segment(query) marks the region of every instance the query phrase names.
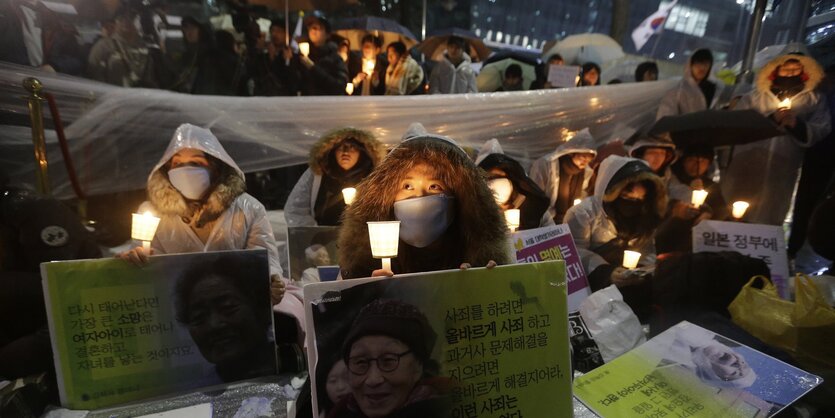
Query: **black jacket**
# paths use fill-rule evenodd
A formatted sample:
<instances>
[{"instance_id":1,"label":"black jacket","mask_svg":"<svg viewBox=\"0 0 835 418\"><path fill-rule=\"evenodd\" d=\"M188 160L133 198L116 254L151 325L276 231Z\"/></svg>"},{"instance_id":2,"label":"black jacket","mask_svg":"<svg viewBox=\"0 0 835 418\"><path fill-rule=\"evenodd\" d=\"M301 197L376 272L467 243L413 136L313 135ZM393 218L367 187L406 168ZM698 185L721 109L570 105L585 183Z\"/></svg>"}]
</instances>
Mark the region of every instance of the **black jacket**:
<instances>
[{"instance_id":1,"label":"black jacket","mask_svg":"<svg viewBox=\"0 0 835 418\"><path fill-rule=\"evenodd\" d=\"M337 52L337 46L334 42L329 42L320 48L311 43L309 57L316 64L310 68L306 68L296 57L297 64L301 74L301 93L306 96L325 95L345 95L345 89L349 80L348 75L347 66Z\"/></svg>"}]
</instances>

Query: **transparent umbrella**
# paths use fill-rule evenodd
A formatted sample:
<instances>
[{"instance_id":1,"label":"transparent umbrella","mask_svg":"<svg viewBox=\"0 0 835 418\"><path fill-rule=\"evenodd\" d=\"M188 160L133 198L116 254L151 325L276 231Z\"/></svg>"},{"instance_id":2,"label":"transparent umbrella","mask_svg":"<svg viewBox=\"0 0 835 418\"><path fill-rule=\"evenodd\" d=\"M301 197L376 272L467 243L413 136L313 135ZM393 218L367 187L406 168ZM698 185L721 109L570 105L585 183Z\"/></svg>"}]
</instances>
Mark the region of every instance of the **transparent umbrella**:
<instances>
[{"instance_id":1,"label":"transparent umbrella","mask_svg":"<svg viewBox=\"0 0 835 418\"><path fill-rule=\"evenodd\" d=\"M564 59L567 64L583 64L587 62L593 62L601 65L606 62L620 58L624 56L623 48L613 39L607 35L595 33L588 33L569 36L558 42L548 50L543 53L543 57L548 57L558 52Z\"/></svg>"}]
</instances>

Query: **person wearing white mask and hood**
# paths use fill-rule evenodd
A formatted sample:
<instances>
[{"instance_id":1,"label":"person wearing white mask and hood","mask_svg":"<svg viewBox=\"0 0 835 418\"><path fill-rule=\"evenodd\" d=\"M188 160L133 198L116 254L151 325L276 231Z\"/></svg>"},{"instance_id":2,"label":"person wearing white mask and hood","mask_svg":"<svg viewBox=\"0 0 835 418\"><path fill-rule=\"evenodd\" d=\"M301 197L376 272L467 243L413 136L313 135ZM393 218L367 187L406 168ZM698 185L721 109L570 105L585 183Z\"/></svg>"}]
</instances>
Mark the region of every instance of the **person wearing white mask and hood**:
<instances>
[{"instance_id":1,"label":"person wearing white mask and hood","mask_svg":"<svg viewBox=\"0 0 835 418\"><path fill-rule=\"evenodd\" d=\"M493 194L480 171L462 148L449 138L429 133L418 123L410 127L403 141L388 154L371 174L357 186L357 197L345 212L338 242L341 274L344 279L449 269L510 263L510 254L506 241L507 227ZM392 260L392 271L379 270L380 262L372 258L367 225L367 221L387 221L400 220L400 239L398 256Z\"/></svg>"},{"instance_id":2,"label":"person wearing white mask and hood","mask_svg":"<svg viewBox=\"0 0 835 418\"><path fill-rule=\"evenodd\" d=\"M549 215L556 224L563 223L563 219L568 209L573 206L575 199L581 199L586 197L589 184L595 172L589 165L597 154L595 141L588 129L584 128L567 141L559 145L556 150L534 161L530 170L530 177L546 194L550 200Z\"/></svg>"},{"instance_id":3,"label":"person wearing white mask and hood","mask_svg":"<svg viewBox=\"0 0 835 418\"><path fill-rule=\"evenodd\" d=\"M489 186L493 192L501 210L520 209L520 224L517 230L526 230L555 224L548 212L549 206L549 198L527 175L519 162L504 153L497 139L491 139L483 145L475 161L477 166L486 172Z\"/></svg>"},{"instance_id":4,"label":"person wearing white mask and hood","mask_svg":"<svg viewBox=\"0 0 835 418\"><path fill-rule=\"evenodd\" d=\"M264 207L257 199L246 193L244 173L231 158L211 131L191 124L183 124L176 130L168 147L149 175L147 188L148 200L140 206L139 212L149 211L161 219L149 253L140 246L117 256L138 265L146 264L150 255L264 248L268 251L271 279L271 294L275 310L296 319L299 333L304 331L304 315L302 290L283 277L273 232Z\"/></svg>"}]
</instances>

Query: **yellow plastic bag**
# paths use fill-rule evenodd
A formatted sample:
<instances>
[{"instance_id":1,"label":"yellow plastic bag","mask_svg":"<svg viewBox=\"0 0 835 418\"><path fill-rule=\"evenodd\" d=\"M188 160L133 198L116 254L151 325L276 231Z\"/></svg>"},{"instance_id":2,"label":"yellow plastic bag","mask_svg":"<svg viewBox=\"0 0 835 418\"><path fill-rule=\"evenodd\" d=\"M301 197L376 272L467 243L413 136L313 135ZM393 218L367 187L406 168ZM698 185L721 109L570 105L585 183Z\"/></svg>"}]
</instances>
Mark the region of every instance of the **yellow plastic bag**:
<instances>
[{"instance_id":1,"label":"yellow plastic bag","mask_svg":"<svg viewBox=\"0 0 835 418\"><path fill-rule=\"evenodd\" d=\"M742 289L728 308L734 322L753 335L766 343L787 351L803 364L814 367L835 367L835 325L835 309L829 306L811 279L799 273L795 279L795 302L789 301L780 298L775 287L768 278L761 276L753 277ZM752 286L758 279L764 283L763 289L757 289Z\"/></svg>"}]
</instances>

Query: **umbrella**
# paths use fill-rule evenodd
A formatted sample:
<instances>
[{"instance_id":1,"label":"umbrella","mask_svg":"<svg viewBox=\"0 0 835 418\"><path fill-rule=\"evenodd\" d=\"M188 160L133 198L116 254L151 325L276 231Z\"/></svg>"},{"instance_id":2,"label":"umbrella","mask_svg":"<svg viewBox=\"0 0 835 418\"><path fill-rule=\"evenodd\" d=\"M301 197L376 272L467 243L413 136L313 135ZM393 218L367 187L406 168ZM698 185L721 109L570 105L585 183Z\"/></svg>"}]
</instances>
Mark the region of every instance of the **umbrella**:
<instances>
[{"instance_id":1,"label":"umbrella","mask_svg":"<svg viewBox=\"0 0 835 418\"><path fill-rule=\"evenodd\" d=\"M555 53L559 53L564 59L566 63L571 63L582 64L588 62L593 62L601 65L606 62L620 58L624 56L623 48L613 39L606 35L594 33L586 33L567 37L545 52L542 56L547 58Z\"/></svg>"},{"instance_id":2,"label":"umbrella","mask_svg":"<svg viewBox=\"0 0 835 418\"><path fill-rule=\"evenodd\" d=\"M403 42L408 49L417 44L417 38L407 28L392 20L378 17L368 16L363 17L343 19L336 22L334 26L334 32L350 41L352 48L357 50L361 49L361 40L366 34L371 33L382 38L384 46L397 41Z\"/></svg>"},{"instance_id":3,"label":"umbrella","mask_svg":"<svg viewBox=\"0 0 835 418\"><path fill-rule=\"evenodd\" d=\"M427 38L417 46L417 50L421 52L432 60L439 61L442 57L446 49L447 39L451 36L457 36L463 38L468 42L471 50L467 52L474 61L484 61L490 55L491 51L477 35L470 31L457 28L450 28L432 32Z\"/></svg>"},{"instance_id":4,"label":"umbrella","mask_svg":"<svg viewBox=\"0 0 835 418\"><path fill-rule=\"evenodd\" d=\"M485 61L483 66L477 77L477 81L478 91L483 92L495 91L502 86L502 82L506 68L513 64L519 65L522 69L523 89L527 90L527 88L536 78L536 65L538 61L522 54L509 52L501 52L493 55Z\"/></svg>"},{"instance_id":5,"label":"umbrella","mask_svg":"<svg viewBox=\"0 0 835 418\"><path fill-rule=\"evenodd\" d=\"M749 109L732 111L718 110L707 110L676 116L666 116L659 119L649 131L650 135L669 132L677 146L682 147L697 145L711 146L740 145L785 134L771 120L754 110Z\"/></svg>"}]
</instances>

